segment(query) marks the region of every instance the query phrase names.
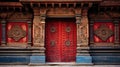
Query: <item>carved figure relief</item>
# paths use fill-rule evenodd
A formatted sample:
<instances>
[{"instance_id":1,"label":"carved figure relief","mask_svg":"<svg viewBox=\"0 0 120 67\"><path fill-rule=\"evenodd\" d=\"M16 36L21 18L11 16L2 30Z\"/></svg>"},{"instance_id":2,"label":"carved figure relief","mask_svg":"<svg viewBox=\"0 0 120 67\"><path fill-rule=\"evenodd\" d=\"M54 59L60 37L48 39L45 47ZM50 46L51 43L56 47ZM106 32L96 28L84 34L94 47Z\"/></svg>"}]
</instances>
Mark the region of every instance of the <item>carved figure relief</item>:
<instances>
[{"instance_id":1,"label":"carved figure relief","mask_svg":"<svg viewBox=\"0 0 120 67\"><path fill-rule=\"evenodd\" d=\"M39 16L34 16L33 25L33 42L35 46L40 46L40 43L45 43L43 42L44 40L44 24L41 23L40 18Z\"/></svg>"},{"instance_id":2,"label":"carved figure relief","mask_svg":"<svg viewBox=\"0 0 120 67\"><path fill-rule=\"evenodd\" d=\"M113 35L113 31L110 29L104 24L102 25L98 28L98 29L94 31L94 34L104 41L105 41L110 37Z\"/></svg>"},{"instance_id":3,"label":"carved figure relief","mask_svg":"<svg viewBox=\"0 0 120 67\"><path fill-rule=\"evenodd\" d=\"M81 24L77 24L77 38L78 36L77 41L78 46L83 45L88 45L88 20L87 16L83 16L81 19Z\"/></svg>"},{"instance_id":4,"label":"carved figure relief","mask_svg":"<svg viewBox=\"0 0 120 67\"><path fill-rule=\"evenodd\" d=\"M8 37L13 39L17 42L18 41L22 38L26 36L26 31L25 31L18 25L16 25L12 27L8 32Z\"/></svg>"}]
</instances>

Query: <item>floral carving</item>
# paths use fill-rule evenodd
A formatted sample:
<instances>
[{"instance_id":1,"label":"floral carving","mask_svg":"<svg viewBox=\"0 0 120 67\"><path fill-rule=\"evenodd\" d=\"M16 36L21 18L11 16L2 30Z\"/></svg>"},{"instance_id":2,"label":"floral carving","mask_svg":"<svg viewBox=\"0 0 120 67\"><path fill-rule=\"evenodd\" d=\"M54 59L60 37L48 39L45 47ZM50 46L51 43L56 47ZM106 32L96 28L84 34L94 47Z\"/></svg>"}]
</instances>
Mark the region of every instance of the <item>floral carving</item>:
<instances>
[{"instance_id":1,"label":"floral carving","mask_svg":"<svg viewBox=\"0 0 120 67\"><path fill-rule=\"evenodd\" d=\"M101 25L97 30L95 30L94 34L104 41L105 41L110 37L113 35L113 31L110 29L105 25Z\"/></svg>"},{"instance_id":2,"label":"floral carving","mask_svg":"<svg viewBox=\"0 0 120 67\"><path fill-rule=\"evenodd\" d=\"M26 31L25 31L18 25L16 25L12 27L8 32L8 37L14 39L16 41L18 41L22 38L26 36Z\"/></svg>"}]
</instances>

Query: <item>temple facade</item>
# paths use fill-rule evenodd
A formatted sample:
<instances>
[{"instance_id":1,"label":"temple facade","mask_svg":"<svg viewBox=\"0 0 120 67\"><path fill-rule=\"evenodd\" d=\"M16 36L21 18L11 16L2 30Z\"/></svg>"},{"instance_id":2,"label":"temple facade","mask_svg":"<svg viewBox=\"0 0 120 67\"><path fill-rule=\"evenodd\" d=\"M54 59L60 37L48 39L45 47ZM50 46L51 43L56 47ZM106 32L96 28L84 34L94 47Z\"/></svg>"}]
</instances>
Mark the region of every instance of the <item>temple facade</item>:
<instances>
[{"instance_id":1,"label":"temple facade","mask_svg":"<svg viewBox=\"0 0 120 67\"><path fill-rule=\"evenodd\" d=\"M10 0L12 1L6 0L1 0L0 3L0 64L25 64L29 65L36 64L47 64L51 63L56 64L54 63L82 64L86 64L90 65L99 64L120 64L120 11L120 1L118 0Z\"/></svg>"}]
</instances>

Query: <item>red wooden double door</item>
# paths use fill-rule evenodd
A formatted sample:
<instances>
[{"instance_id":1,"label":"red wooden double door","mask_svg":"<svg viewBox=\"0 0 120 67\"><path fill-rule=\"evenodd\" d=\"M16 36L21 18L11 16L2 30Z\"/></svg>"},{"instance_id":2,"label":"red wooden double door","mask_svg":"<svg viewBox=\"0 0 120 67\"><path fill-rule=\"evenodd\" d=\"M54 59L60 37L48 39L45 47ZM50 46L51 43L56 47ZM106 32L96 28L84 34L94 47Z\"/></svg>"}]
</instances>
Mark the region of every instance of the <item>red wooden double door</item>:
<instances>
[{"instance_id":1,"label":"red wooden double door","mask_svg":"<svg viewBox=\"0 0 120 67\"><path fill-rule=\"evenodd\" d=\"M45 40L46 56L46 62L75 62L76 58L76 24L74 19L48 19L47 21L46 19L45 34Z\"/></svg>"}]
</instances>

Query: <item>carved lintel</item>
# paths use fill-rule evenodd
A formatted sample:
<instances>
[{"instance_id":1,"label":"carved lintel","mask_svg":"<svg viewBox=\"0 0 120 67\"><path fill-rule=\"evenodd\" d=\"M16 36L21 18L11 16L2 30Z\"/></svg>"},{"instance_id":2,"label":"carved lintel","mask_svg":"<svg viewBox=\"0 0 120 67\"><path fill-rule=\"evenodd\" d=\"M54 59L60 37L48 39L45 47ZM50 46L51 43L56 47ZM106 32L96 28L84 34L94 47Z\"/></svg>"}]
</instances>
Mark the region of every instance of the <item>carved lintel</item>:
<instances>
[{"instance_id":1,"label":"carved lintel","mask_svg":"<svg viewBox=\"0 0 120 67\"><path fill-rule=\"evenodd\" d=\"M24 12L9 12L7 20L8 19L13 19L11 20L16 19L32 19L32 13L26 12L22 13Z\"/></svg>"},{"instance_id":2,"label":"carved lintel","mask_svg":"<svg viewBox=\"0 0 120 67\"><path fill-rule=\"evenodd\" d=\"M75 15L75 10L72 8L49 8L47 11L46 15L49 17L74 17Z\"/></svg>"}]
</instances>

